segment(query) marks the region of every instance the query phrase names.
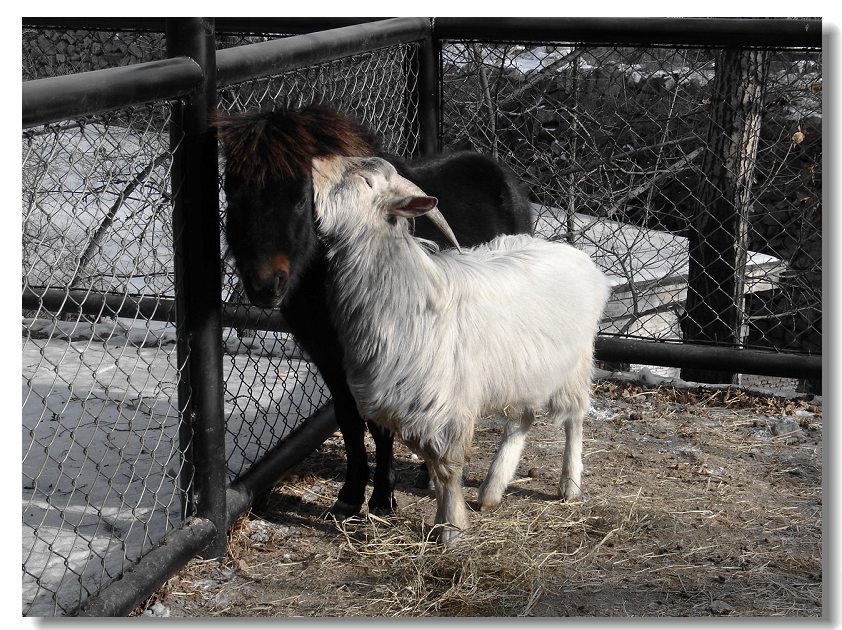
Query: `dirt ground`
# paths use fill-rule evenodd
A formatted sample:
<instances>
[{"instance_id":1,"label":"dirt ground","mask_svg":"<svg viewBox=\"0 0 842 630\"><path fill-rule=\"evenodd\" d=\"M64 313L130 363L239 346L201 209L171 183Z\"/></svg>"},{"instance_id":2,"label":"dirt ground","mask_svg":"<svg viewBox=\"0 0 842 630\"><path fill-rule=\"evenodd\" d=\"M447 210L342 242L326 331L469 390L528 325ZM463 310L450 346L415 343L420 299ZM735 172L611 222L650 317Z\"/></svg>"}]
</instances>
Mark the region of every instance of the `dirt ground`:
<instances>
[{"instance_id":1,"label":"dirt ground","mask_svg":"<svg viewBox=\"0 0 842 630\"><path fill-rule=\"evenodd\" d=\"M819 617L822 611L822 407L808 399L782 399L735 390L679 389L601 380L595 387L592 413L586 418L584 499L568 505L555 498L564 435L540 419L533 427L520 466L501 507L490 513L477 511L476 494L503 430L500 418L480 421L465 488L473 525L464 542L446 550L428 539L435 509L432 492L412 487L418 462L401 445L397 453L399 511L391 518L368 516L340 523L322 516L337 494L344 465L341 436L334 435L232 529L229 537L230 557L223 561L194 560L146 602L147 615L189 617L232 616L560 616L758 616Z\"/></svg>"}]
</instances>

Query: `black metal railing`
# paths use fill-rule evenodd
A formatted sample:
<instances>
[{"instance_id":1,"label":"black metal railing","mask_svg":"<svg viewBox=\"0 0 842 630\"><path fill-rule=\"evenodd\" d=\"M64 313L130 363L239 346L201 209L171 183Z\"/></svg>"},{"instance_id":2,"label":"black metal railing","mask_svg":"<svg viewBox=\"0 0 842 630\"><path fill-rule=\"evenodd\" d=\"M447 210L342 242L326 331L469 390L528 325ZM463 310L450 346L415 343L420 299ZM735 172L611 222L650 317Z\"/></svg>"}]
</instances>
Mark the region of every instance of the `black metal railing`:
<instances>
[{"instance_id":1,"label":"black metal railing","mask_svg":"<svg viewBox=\"0 0 842 630\"><path fill-rule=\"evenodd\" d=\"M211 558L225 553L225 531L255 498L335 431L328 393L277 312L245 304L219 238L224 203L208 110L236 111L326 101L354 115L382 136L388 150L406 157L471 146L507 163L530 187L538 233L586 248L615 280L614 294L596 349L603 361L811 379L815 388L821 377L821 24L818 20L357 18L353 19L38 19L24 21L23 125L23 529L24 615L124 615L196 552ZM724 181L736 182L720 217L735 218L731 250L707 235L703 214L715 148L709 138L735 117L715 116L731 90L716 79L726 51L758 51L763 85L747 115L763 122L740 128L751 169L734 170ZM710 305L709 287L727 287L733 302L705 314L690 303L693 291ZM705 269L699 242L728 251L728 265ZM704 338L706 322L728 319L731 337Z\"/></svg>"},{"instance_id":2,"label":"black metal railing","mask_svg":"<svg viewBox=\"0 0 842 630\"><path fill-rule=\"evenodd\" d=\"M814 20L701 19L439 19L434 24L440 52L440 136L443 149L473 148L506 163L530 188L536 212L536 231L549 239L563 239L589 251L614 281L614 292L597 346L597 358L638 365L645 354L653 364L681 367L684 379L728 383L737 373L798 376L820 388L821 320L821 23ZM796 362L791 353L813 356Z\"/></svg>"},{"instance_id":3,"label":"black metal railing","mask_svg":"<svg viewBox=\"0 0 842 630\"><path fill-rule=\"evenodd\" d=\"M279 98L298 103L327 99L353 110L382 135L392 151L409 156L419 151L418 97L406 93L417 87L420 39L429 34L427 19L398 19L339 28L331 33L267 39L215 52L213 20L169 20L163 40L151 30L165 24L143 23L145 41L166 41L171 58L24 82L24 381L30 387L24 403L24 615L123 615L195 552L211 557L225 554L226 527L287 470L321 443L335 426L324 385L290 337L278 313L232 300L232 271L222 260L219 240L221 203L215 141L206 121L210 109L238 110L269 106ZM360 98L358 85L371 85L371 74L384 84ZM245 327L261 331L257 339L241 340L235 330ZM49 482L55 469L62 484Z\"/></svg>"}]
</instances>

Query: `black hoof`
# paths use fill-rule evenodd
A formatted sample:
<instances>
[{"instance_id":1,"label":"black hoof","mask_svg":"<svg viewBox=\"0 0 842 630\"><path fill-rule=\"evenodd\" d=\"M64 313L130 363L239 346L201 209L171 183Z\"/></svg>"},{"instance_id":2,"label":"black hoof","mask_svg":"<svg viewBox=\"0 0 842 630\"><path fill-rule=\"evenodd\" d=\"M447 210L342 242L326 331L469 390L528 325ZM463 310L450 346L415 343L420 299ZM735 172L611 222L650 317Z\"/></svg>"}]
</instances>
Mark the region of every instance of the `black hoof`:
<instances>
[{"instance_id":1,"label":"black hoof","mask_svg":"<svg viewBox=\"0 0 842 630\"><path fill-rule=\"evenodd\" d=\"M434 490L434 485L426 466L423 462L418 468L414 483L414 487L421 489Z\"/></svg>"},{"instance_id":2,"label":"black hoof","mask_svg":"<svg viewBox=\"0 0 842 630\"><path fill-rule=\"evenodd\" d=\"M369 508L369 513L377 516L386 517L391 516L395 514L396 509L392 507L376 507L374 508Z\"/></svg>"},{"instance_id":3,"label":"black hoof","mask_svg":"<svg viewBox=\"0 0 842 630\"><path fill-rule=\"evenodd\" d=\"M394 514L397 509L397 502L392 494L386 501L380 501L370 500L368 504L369 513L379 516L388 516Z\"/></svg>"},{"instance_id":4,"label":"black hoof","mask_svg":"<svg viewBox=\"0 0 842 630\"><path fill-rule=\"evenodd\" d=\"M352 505L337 499L333 506L328 510L326 514L331 515L340 520L344 520L352 517L361 516L361 505Z\"/></svg>"}]
</instances>

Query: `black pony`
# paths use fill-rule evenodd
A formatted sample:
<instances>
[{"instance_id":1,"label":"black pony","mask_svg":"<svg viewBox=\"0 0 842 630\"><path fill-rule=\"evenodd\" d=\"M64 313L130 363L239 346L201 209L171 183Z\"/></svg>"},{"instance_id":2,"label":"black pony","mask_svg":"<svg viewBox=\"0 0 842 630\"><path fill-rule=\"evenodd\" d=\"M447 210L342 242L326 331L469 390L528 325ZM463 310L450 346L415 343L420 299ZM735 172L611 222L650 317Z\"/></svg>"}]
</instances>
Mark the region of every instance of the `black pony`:
<instances>
[{"instance_id":1,"label":"black pony","mask_svg":"<svg viewBox=\"0 0 842 630\"><path fill-rule=\"evenodd\" d=\"M215 122L226 153L225 188L227 199L226 238L248 297L257 306L279 306L294 335L316 365L332 395L336 419L344 439L347 463L346 479L331 512L343 518L360 512L369 475L364 439L365 426L347 386L343 365L343 354L326 305L326 257L314 230L311 160L316 156L381 156L393 162L399 173L439 200L439 206L462 246L472 246L502 234L531 232L532 218L528 200L516 178L486 156L468 152L407 162L381 152L373 134L348 117L326 106L312 106L302 109L217 116ZM375 425L368 424L376 445L376 463L369 509L377 513L394 510L393 436ZM415 235L447 245L429 222L418 219Z\"/></svg>"}]
</instances>

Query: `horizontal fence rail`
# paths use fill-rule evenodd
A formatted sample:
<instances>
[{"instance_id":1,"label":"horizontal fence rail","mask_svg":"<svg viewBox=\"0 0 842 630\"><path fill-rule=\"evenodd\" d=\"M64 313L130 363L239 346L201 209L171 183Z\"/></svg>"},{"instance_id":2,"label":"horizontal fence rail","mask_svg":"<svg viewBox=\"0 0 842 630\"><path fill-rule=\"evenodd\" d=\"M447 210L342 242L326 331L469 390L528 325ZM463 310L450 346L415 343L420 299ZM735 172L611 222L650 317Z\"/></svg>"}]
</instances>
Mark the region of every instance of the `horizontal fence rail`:
<instances>
[{"instance_id":1,"label":"horizontal fence rail","mask_svg":"<svg viewBox=\"0 0 842 630\"><path fill-rule=\"evenodd\" d=\"M37 311L42 309L60 316L75 313L98 317L132 318L139 316L146 320L172 323L176 322L175 311L175 300L168 298L133 296L125 294L111 294L81 290L49 289L30 287L22 299L22 308L26 310ZM227 303L222 305L222 326L233 328L251 326L257 329L278 332L289 332L289 326L278 309L260 308Z\"/></svg>"},{"instance_id":2,"label":"horizontal fence rail","mask_svg":"<svg viewBox=\"0 0 842 630\"><path fill-rule=\"evenodd\" d=\"M676 367L707 368L714 362L719 369L740 373L770 376L792 377L794 375L808 379L820 379L822 374L822 357L777 353L747 349L738 349L690 344L649 341L602 336L598 336L595 345L596 356L601 360L608 362L627 362L631 360L637 364Z\"/></svg>"},{"instance_id":3,"label":"horizontal fence rail","mask_svg":"<svg viewBox=\"0 0 842 630\"><path fill-rule=\"evenodd\" d=\"M287 70L292 70L327 62L335 59L421 39L429 32L429 21L421 18L396 18L383 21L339 28L241 47L219 51L217 57L217 83L219 87Z\"/></svg>"},{"instance_id":4,"label":"horizontal fence rail","mask_svg":"<svg viewBox=\"0 0 842 630\"><path fill-rule=\"evenodd\" d=\"M527 17L505 18L445 18L435 18L434 37L439 40L458 39L523 42L546 41L560 41L591 44L610 43L638 46L685 46L690 45L747 47L752 46L820 47L822 42L821 20L789 19L726 18L722 19L702 18L535 18Z\"/></svg>"},{"instance_id":5,"label":"horizontal fence rail","mask_svg":"<svg viewBox=\"0 0 842 630\"><path fill-rule=\"evenodd\" d=\"M108 588L88 599L74 613L81 617L105 617L124 616L141 602L153 593L163 576L170 575L178 571L190 560L202 551L217 534L217 530L212 522L206 519L192 517L180 529L168 535L136 564L128 568L119 579Z\"/></svg>"},{"instance_id":6,"label":"horizontal fence rail","mask_svg":"<svg viewBox=\"0 0 842 630\"><path fill-rule=\"evenodd\" d=\"M214 19L216 33L253 33L257 34L276 33L294 34L326 30L379 21L387 18L366 17L290 17L268 18L230 17ZM47 17L22 17L23 28L78 29L93 30L141 31L164 32L166 28L166 19L153 17L99 18Z\"/></svg>"},{"instance_id":7,"label":"horizontal fence rail","mask_svg":"<svg viewBox=\"0 0 842 630\"><path fill-rule=\"evenodd\" d=\"M191 59L183 57L122 67L99 70L65 76L32 80L23 83L23 127L27 128L83 116L94 115L149 101L171 100L190 93L201 83L202 69Z\"/></svg>"},{"instance_id":8,"label":"horizontal fence rail","mask_svg":"<svg viewBox=\"0 0 842 630\"><path fill-rule=\"evenodd\" d=\"M201 328L214 370L197 364L183 316L187 291L182 267L185 232L205 223L203 261L214 263L226 197L210 159L214 152L203 127L205 111L238 112L324 102L352 115L380 136L387 151L405 157L470 148L504 161L530 188L537 234L585 248L613 279L613 296L595 347L598 359L621 367L629 364L799 378L821 388L821 20L772 19L569 18L225 18L180 22L194 34L199 21L208 47L214 29L217 49L176 49L173 59L162 59L174 23L160 18L24 18L24 77L41 77L23 83L24 547L24 615L125 615L195 553L224 553L225 531L251 504L336 430L329 392L278 310L249 305L230 260L220 259L221 287L213 278L192 308L215 310ZM709 342L684 333L698 312L688 306L693 240L704 232L694 220L708 172L703 166L717 68L726 52L754 50L765 64L763 113L744 224L746 239L725 276L746 280L733 290L742 320L732 339ZM173 208L191 165L177 162L183 151L208 158L205 177L192 177L203 211L188 210L172 225ZM213 440L204 434L202 415L215 417Z\"/></svg>"}]
</instances>

